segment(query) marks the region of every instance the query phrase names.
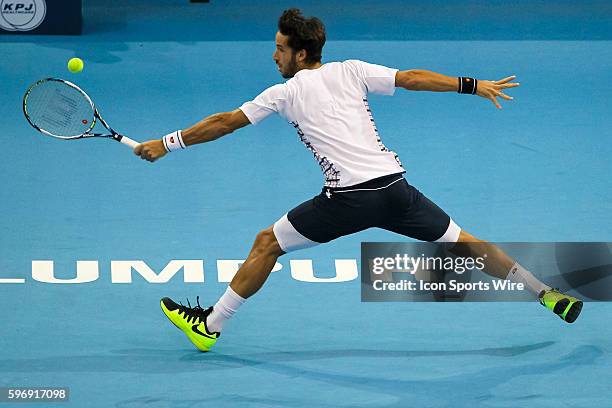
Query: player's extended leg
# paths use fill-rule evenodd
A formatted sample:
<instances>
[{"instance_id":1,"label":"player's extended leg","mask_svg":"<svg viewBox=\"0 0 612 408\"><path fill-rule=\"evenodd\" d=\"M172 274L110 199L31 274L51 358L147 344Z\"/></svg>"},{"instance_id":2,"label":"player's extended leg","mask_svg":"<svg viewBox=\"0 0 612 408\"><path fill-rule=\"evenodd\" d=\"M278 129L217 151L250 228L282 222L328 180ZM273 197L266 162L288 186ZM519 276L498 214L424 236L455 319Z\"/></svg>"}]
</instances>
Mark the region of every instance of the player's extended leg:
<instances>
[{"instance_id":1,"label":"player's extended leg","mask_svg":"<svg viewBox=\"0 0 612 408\"><path fill-rule=\"evenodd\" d=\"M451 252L459 256L479 257L487 253L484 272L501 279L507 279L514 282L522 283L539 299L541 304L553 311L564 320L570 323L577 318L581 310L582 302L575 298L564 294L543 284L526 269L509 257L499 248L493 244L478 239L463 230L440 208L416 189L404 180L395 184L384 190L388 204L383 222L377 226L418 240L442 243Z\"/></svg>"},{"instance_id":2,"label":"player's extended leg","mask_svg":"<svg viewBox=\"0 0 612 408\"><path fill-rule=\"evenodd\" d=\"M197 348L202 351L208 351L216 342L223 327L224 322L231 317L245 301L249 297L258 291L267 279L275 264L278 257L284 254L274 234L272 226L257 234L255 241L247 258L241 266L225 292L214 306L203 310L199 303L194 307L178 304L168 298L163 298L160 303L162 310L175 326L182 330Z\"/></svg>"},{"instance_id":3,"label":"player's extended leg","mask_svg":"<svg viewBox=\"0 0 612 408\"><path fill-rule=\"evenodd\" d=\"M576 320L582 309L582 301L551 288L540 281L530 272L510 257L496 245L476 238L470 234L462 230L455 245L448 249L453 254L464 257L483 257L486 253L483 272L501 279L507 279L513 282L524 284L526 288L538 298L540 303L561 317L564 321L571 323Z\"/></svg>"}]
</instances>

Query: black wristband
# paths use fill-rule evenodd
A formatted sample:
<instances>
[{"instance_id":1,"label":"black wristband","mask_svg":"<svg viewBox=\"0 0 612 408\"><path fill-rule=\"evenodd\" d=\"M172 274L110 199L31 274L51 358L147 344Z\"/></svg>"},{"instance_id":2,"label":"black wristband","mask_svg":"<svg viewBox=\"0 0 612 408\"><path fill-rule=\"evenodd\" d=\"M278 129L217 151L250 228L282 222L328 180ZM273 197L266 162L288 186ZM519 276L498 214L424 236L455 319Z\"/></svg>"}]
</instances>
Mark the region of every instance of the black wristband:
<instances>
[{"instance_id":1,"label":"black wristband","mask_svg":"<svg viewBox=\"0 0 612 408\"><path fill-rule=\"evenodd\" d=\"M472 95L476 94L477 90L477 83L478 83L477 79L473 78L465 77L458 77L458 93L463 94L472 94Z\"/></svg>"}]
</instances>

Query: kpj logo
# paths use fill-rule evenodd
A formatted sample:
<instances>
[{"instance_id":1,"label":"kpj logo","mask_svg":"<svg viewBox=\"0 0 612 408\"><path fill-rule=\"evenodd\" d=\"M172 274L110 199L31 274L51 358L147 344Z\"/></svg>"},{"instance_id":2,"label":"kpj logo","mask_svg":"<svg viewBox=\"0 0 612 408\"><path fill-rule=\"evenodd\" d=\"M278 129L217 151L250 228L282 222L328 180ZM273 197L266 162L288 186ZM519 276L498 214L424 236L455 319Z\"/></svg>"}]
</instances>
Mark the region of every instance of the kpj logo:
<instances>
[{"instance_id":1,"label":"kpj logo","mask_svg":"<svg viewBox=\"0 0 612 408\"><path fill-rule=\"evenodd\" d=\"M34 29L42 23L46 14L46 5L45 0L22 0L18 1L12 0L0 0L0 28L9 31L29 31Z\"/></svg>"}]
</instances>

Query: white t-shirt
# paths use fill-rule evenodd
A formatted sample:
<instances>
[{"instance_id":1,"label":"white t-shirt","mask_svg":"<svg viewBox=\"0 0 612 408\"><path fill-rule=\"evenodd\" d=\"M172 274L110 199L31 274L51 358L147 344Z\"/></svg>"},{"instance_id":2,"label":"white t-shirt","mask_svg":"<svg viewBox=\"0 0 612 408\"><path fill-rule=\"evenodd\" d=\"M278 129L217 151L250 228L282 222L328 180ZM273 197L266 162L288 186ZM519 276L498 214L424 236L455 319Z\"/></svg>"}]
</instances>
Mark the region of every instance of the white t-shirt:
<instances>
[{"instance_id":1,"label":"white t-shirt","mask_svg":"<svg viewBox=\"0 0 612 408\"><path fill-rule=\"evenodd\" d=\"M301 70L284 84L277 84L265 90L252 101L246 102L240 108L254 126L275 111L294 126L302 143L311 151L323 171L326 187L343 187L350 186L379 177L404 171L397 155L382 144L368 104L367 93L374 93L393 96L395 90L395 77L397 70L356 60L349 60L342 62L331 62L312 70Z\"/></svg>"}]
</instances>

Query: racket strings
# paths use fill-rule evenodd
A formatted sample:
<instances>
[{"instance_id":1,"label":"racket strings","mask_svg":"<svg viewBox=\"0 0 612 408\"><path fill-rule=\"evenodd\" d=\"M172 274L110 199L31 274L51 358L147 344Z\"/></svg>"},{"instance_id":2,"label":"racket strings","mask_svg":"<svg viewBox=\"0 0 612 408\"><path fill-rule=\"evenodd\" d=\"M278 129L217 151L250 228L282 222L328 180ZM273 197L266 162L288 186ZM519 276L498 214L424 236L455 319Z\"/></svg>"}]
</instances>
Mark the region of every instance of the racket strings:
<instances>
[{"instance_id":1,"label":"racket strings","mask_svg":"<svg viewBox=\"0 0 612 408\"><path fill-rule=\"evenodd\" d=\"M31 88L26 98L24 105L27 116L34 125L54 136L67 138L79 136L93 128L94 120L93 108L88 98L77 89L61 81L46 80Z\"/></svg>"},{"instance_id":2,"label":"racket strings","mask_svg":"<svg viewBox=\"0 0 612 408\"><path fill-rule=\"evenodd\" d=\"M63 120L60 122L56 120L52 117L43 114L48 120L52 120L56 123L60 123L65 126L69 125L72 119L73 115L77 112L78 108L77 103L72 99L60 93L59 93L57 99L52 100L52 103L49 108L49 112L57 113Z\"/></svg>"}]
</instances>

